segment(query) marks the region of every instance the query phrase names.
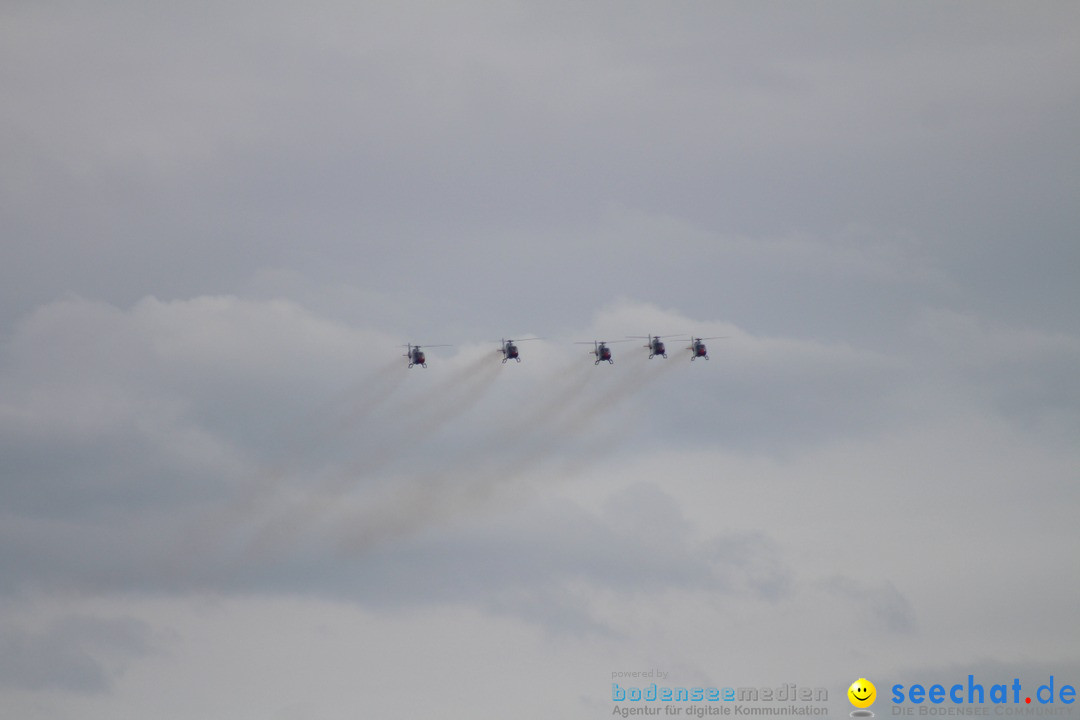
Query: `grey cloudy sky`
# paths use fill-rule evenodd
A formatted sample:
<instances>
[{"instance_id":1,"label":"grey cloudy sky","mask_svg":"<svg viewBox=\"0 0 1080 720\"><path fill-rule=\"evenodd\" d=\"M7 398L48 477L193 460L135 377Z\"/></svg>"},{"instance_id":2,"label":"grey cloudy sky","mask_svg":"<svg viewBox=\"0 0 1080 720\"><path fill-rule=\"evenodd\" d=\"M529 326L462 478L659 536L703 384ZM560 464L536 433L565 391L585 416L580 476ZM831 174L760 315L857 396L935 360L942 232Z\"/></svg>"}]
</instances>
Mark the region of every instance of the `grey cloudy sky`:
<instances>
[{"instance_id":1,"label":"grey cloudy sky","mask_svg":"<svg viewBox=\"0 0 1080 720\"><path fill-rule=\"evenodd\" d=\"M1080 682L1079 604L1080 362L1080 7L1073 3L307 3L8 3L0 11L0 706L21 718L572 717L609 716L611 672L662 667L681 685L826 685L840 714L853 679L908 683L975 673ZM668 333L669 358L648 360L639 341L614 344L616 364L593 366L589 341ZM399 344L452 344L428 351L429 369L406 369ZM521 363L499 364L498 339L528 336ZM710 360L690 362L689 335L709 337Z\"/></svg>"}]
</instances>

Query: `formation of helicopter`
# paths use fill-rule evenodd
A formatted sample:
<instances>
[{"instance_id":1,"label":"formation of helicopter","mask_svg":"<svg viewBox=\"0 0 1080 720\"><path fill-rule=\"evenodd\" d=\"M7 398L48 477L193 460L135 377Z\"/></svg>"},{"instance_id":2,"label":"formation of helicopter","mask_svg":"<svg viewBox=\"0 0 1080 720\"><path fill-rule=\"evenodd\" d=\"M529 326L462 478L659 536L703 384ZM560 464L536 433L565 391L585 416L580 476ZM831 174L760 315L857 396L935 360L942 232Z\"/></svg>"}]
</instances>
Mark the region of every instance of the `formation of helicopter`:
<instances>
[{"instance_id":1,"label":"formation of helicopter","mask_svg":"<svg viewBox=\"0 0 1080 720\"><path fill-rule=\"evenodd\" d=\"M595 357L594 366L604 361L610 364L615 364L610 345L635 339L647 339L648 343L644 347L649 350L649 359L659 356L663 358L668 358L665 344L661 338L676 336L671 334L662 336L631 336L625 339L612 341L598 340L578 342L574 344L593 344L592 353ZM521 358L517 343L541 339L536 337L530 337L519 340L505 339L501 340L498 352L503 355L502 364L512 359L520 364ZM708 352L704 340L722 339L729 336L695 337L691 335L688 346L684 349L691 351L691 362L699 358L709 359ZM403 347L407 348L408 367L412 368L415 364L427 368L426 356L420 346L409 343ZM450 347L450 345L427 345L424 347Z\"/></svg>"}]
</instances>

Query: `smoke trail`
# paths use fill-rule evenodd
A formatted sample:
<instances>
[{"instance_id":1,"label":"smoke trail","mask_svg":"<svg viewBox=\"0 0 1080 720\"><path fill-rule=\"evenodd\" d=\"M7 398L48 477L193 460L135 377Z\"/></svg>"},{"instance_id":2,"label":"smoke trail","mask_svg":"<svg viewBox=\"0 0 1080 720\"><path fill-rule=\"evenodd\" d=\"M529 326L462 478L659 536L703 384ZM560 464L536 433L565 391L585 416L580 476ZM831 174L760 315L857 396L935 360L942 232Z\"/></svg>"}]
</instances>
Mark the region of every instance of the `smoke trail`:
<instances>
[{"instance_id":1,"label":"smoke trail","mask_svg":"<svg viewBox=\"0 0 1080 720\"><path fill-rule=\"evenodd\" d=\"M385 404L406 379L406 373L400 361L394 361L378 369L373 377L363 383L358 383L347 389L338 403L346 406L347 414L338 420L337 429L341 432L347 432L368 419L371 415Z\"/></svg>"},{"instance_id":2,"label":"smoke trail","mask_svg":"<svg viewBox=\"0 0 1080 720\"><path fill-rule=\"evenodd\" d=\"M409 450L465 413L482 400L495 381L499 366L494 356L482 355L438 382L432 389L420 393L398 405L374 427L366 428L369 432L368 438L354 438L358 441L368 440L368 444L359 448L361 457L344 465L333 480L323 485L323 490L339 493L350 489L361 479L385 468L397 460L409 454Z\"/></svg>"},{"instance_id":3,"label":"smoke trail","mask_svg":"<svg viewBox=\"0 0 1080 720\"><path fill-rule=\"evenodd\" d=\"M635 417L628 413L614 413L609 417L606 435L595 439L592 443L579 447L577 452L568 452L563 454L555 476L574 476L611 454L619 444ZM664 377L676 371L677 364L672 361L660 363L656 366L646 358L645 372L639 379L638 388L643 391ZM623 396L619 395L627 389L617 386L610 389L610 398L617 407ZM645 413L655 412L656 408L649 402L643 409ZM580 418L586 420L591 418Z\"/></svg>"},{"instance_id":4,"label":"smoke trail","mask_svg":"<svg viewBox=\"0 0 1080 720\"><path fill-rule=\"evenodd\" d=\"M655 374L649 373L642 363L629 362L630 372L622 377L615 377L598 367L590 368L593 376L585 387L598 387L595 392L578 392L578 385L568 385L566 396L570 399L555 407L551 405L539 408L537 412L528 416L525 423L530 431L528 436L520 439L516 453L508 459L507 464L497 476L513 478L515 467L537 467L544 459L571 451L574 444L588 443L590 433L600 419L624 421L628 416L616 413L619 404L630 397L633 390L647 385ZM473 492L481 492L484 479L474 482ZM604 374L596 378L597 370Z\"/></svg>"},{"instance_id":5,"label":"smoke trail","mask_svg":"<svg viewBox=\"0 0 1080 720\"><path fill-rule=\"evenodd\" d=\"M583 390L596 379L595 367L578 359L556 370L541 381L542 388L556 387L534 411L515 403L511 414L501 413L492 423L493 432L456 462L444 465L434 474L408 474L394 479L392 484L377 494L365 497L363 505L341 519L329 530L343 552L363 552L374 546L415 532L434 523L480 510L488 505L481 496L501 481L517 475L522 458L522 445L537 434L547 434L561 417L576 410Z\"/></svg>"},{"instance_id":6,"label":"smoke trail","mask_svg":"<svg viewBox=\"0 0 1080 720\"><path fill-rule=\"evenodd\" d=\"M495 354L483 354L457 371L433 390L416 398L413 402L404 404L401 409L403 416L409 420L409 429L415 433L433 433L474 406L490 388L498 375L500 364Z\"/></svg>"},{"instance_id":7,"label":"smoke trail","mask_svg":"<svg viewBox=\"0 0 1080 720\"><path fill-rule=\"evenodd\" d=\"M516 404L510 417L499 417L495 423L498 430L477 450L485 456L497 453L503 448L516 446L531 436L541 433L554 424L562 417L575 411L583 393L591 382L595 381L594 368L579 361L574 361L553 373L540 382L544 388L554 387L553 391L545 393L546 399L537 407L532 407L527 404Z\"/></svg>"},{"instance_id":8,"label":"smoke trail","mask_svg":"<svg viewBox=\"0 0 1080 720\"><path fill-rule=\"evenodd\" d=\"M199 559L208 555L219 556L230 547L237 552L251 541L243 539L252 535L261 517L274 514L290 491L302 468L323 449L336 447L335 441L348 435L357 424L362 423L392 397L406 377L400 362L394 361L379 366L351 385L336 398L322 404L289 426L292 431L282 442L284 459L260 469L240 484L233 498L224 505L208 511L198 526L190 528L178 542L175 556L171 563L177 576L188 575Z\"/></svg>"},{"instance_id":9,"label":"smoke trail","mask_svg":"<svg viewBox=\"0 0 1080 720\"><path fill-rule=\"evenodd\" d=\"M249 543L249 554L264 556L285 544L293 542L304 529L313 529L324 519L333 514L343 497L365 480L372 480L377 473L405 455L415 444L414 437L425 438L469 410L482 399L497 377L499 366L496 356L482 355L441 381L431 390L406 403L394 413L401 413L396 421L386 421L393 427L389 433L384 432L375 446L366 448L362 459L351 461L333 477L305 490L303 494L281 504L277 511L256 521L259 528ZM382 509L372 522L384 523L390 516ZM392 505L395 501L384 501L376 506Z\"/></svg>"},{"instance_id":10,"label":"smoke trail","mask_svg":"<svg viewBox=\"0 0 1080 720\"><path fill-rule=\"evenodd\" d=\"M345 553L360 552L435 525L490 510L496 501L531 490L522 481L556 458L562 471L599 461L619 445L619 431L633 420L630 414L617 412L623 403L674 369L675 361L648 361L643 354L625 354L614 368L576 358L541 381L542 399L536 404L516 402L511 413L501 413L474 445L433 471L405 471L378 480L397 461L424 455L431 436L470 410L488 394L500 372L498 353L482 355L442 377L429 389L419 388L376 419L374 415L409 376L399 365L379 369L334 406L344 404L349 412L315 434L324 444L337 440L354 444L351 462L324 465L322 478L299 477L298 469L263 476L252 501L236 504L222 512L217 525L227 525L239 562L273 560L298 543L329 542ZM595 436L595 425L602 420L617 426L600 436Z\"/></svg>"},{"instance_id":11,"label":"smoke trail","mask_svg":"<svg viewBox=\"0 0 1080 720\"><path fill-rule=\"evenodd\" d=\"M547 458L563 458L555 476L564 475L571 466L579 470L609 454L620 442L623 430L633 421L633 414L619 411L621 404L675 370L675 363L652 363L643 355L630 355L624 365L629 367L628 372L619 376L606 375L586 379L599 379L599 387L595 393L580 392L582 385L571 380L561 393L529 415L524 416L518 430L523 427L530 431L526 436L506 435L507 439L518 440L517 444L501 463L489 463L478 472L470 473L461 488L463 494L474 499L490 498L495 492L497 484L503 491L517 483L526 472L536 471ZM601 437L590 436L599 420L615 426Z\"/></svg>"},{"instance_id":12,"label":"smoke trail","mask_svg":"<svg viewBox=\"0 0 1080 720\"><path fill-rule=\"evenodd\" d=\"M674 362L648 368L644 356L625 363L630 367L629 375L613 379L596 375L597 367L577 363L554 376L563 379L561 386L533 411L518 413L509 421L498 425L501 429L469 455L469 462L443 468L435 477L411 476L397 479L393 487L379 498L368 498L369 504L340 518L336 528L330 529L341 551L349 553L366 551L379 544L411 534L433 524L481 512L499 498L523 490L520 481L529 472L534 472L556 447L568 450L569 441L578 440L603 413L614 409L637 388L644 388L674 368ZM597 460L617 445L616 433L609 433L563 463L581 466ZM583 392L598 379L603 384L597 394ZM622 426L628 421L628 416L615 414L612 418Z\"/></svg>"},{"instance_id":13,"label":"smoke trail","mask_svg":"<svg viewBox=\"0 0 1080 720\"><path fill-rule=\"evenodd\" d=\"M357 426L365 422L389 400L405 380L405 372L399 361L393 361L378 367L339 393L334 398L323 403L299 419L291 419L287 434L278 450L286 458L267 468L264 475L279 478L288 476L291 470L308 463L306 461L320 452L338 447L342 439L353 432Z\"/></svg>"},{"instance_id":14,"label":"smoke trail","mask_svg":"<svg viewBox=\"0 0 1080 720\"><path fill-rule=\"evenodd\" d=\"M623 402L636 392L643 391L665 374L669 373L675 366L674 362L650 360L643 354L635 353L624 360L624 365L628 365L630 370L619 377L615 377L583 411L572 416L567 429L572 432L583 432L599 415Z\"/></svg>"}]
</instances>

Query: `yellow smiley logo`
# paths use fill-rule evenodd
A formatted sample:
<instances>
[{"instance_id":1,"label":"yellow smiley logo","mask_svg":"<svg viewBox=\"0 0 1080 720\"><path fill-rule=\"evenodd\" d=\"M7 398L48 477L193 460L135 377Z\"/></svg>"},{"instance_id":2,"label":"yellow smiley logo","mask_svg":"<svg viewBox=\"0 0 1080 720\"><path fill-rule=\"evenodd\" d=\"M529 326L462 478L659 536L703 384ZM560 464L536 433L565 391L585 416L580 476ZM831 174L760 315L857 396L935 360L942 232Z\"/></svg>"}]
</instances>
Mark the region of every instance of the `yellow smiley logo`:
<instances>
[{"instance_id":1,"label":"yellow smiley logo","mask_svg":"<svg viewBox=\"0 0 1080 720\"><path fill-rule=\"evenodd\" d=\"M848 697L853 706L857 708L867 708L872 705L876 697L876 688L872 683L864 678L860 678L851 685L848 690Z\"/></svg>"}]
</instances>

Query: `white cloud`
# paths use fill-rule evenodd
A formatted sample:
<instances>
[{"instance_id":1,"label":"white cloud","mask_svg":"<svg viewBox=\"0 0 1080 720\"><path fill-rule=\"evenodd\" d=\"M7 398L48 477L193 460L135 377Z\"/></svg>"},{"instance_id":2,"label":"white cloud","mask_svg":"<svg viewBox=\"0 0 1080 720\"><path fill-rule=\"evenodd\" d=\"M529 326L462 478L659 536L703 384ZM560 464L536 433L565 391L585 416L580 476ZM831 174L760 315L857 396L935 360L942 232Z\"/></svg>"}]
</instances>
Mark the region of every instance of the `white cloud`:
<instances>
[{"instance_id":1,"label":"white cloud","mask_svg":"<svg viewBox=\"0 0 1080 720\"><path fill-rule=\"evenodd\" d=\"M21 717L260 717L394 715L577 717L611 712L604 700L611 670L664 664L684 682L829 684L931 667L1076 667L1069 624L1076 595L1077 339L1075 9L1066 6L740 7L457 5L176 6L8 4L0 13L0 213L6 220L0 259L0 595L0 642L22 659L0 664L3 704ZM639 340L613 345L616 364L594 366L585 341L667 333L670 358L648 360ZM428 370L405 370L400 344L431 343ZM497 339L529 335L520 364L499 364ZM689 335L709 337L710 361L689 361Z\"/></svg>"},{"instance_id":2,"label":"white cloud","mask_svg":"<svg viewBox=\"0 0 1080 720\"><path fill-rule=\"evenodd\" d=\"M2 380L5 435L4 591L31 596L99 596L110 604L133 594L207 593L233 599L305 596L307 602L346 601L378 616L405 607L420 618L461 611L545 630L543 656L560 663L567 637L588 637L624 662L665 661L690 676L766 675L777 652L837 669L863 658L871 644L889 644L892 668L917 663L928 642L958 663L992 652L997 641L1067 657L1068 648L1056 628L1069 611L1066 603L1022 620L1011 614L1029 583L1048 588L1051 598L1072 598L1076 579L1059 568L1074 549L1073 452L1017 425L1010 414L986 415L976 384L953 392L938 373L920 374L925 350L896 358L844 344L755 335L730 322L695 318L628 300L616 301L565 337L522 343L523 363L500 364L496 341L432 351L429 369L406 370L398 337L329 321L288 302L206 297L180 302L140 301L127 310L75 299L44 307L24 321L6 345ZM617 345L616 364L597 366L573 338L673 330L728 335L714 344L713 360L690 363L689 353L648 360L639 341ZM734 646L754 648L740 668L715 662L700 624L712 624ZM939 369L957 372L987 356L981 339ZM979 625L1009 623L984 644L970 640ZM1043 342L1050 357L1072 350L1071 340ZM831 642L844 649L823 658L821 648ZM958 600L968 609L962 619L952 616Z\"/></svg>"}]
</instances>

